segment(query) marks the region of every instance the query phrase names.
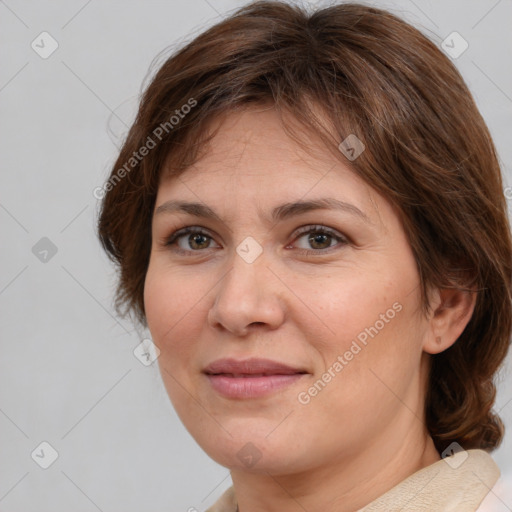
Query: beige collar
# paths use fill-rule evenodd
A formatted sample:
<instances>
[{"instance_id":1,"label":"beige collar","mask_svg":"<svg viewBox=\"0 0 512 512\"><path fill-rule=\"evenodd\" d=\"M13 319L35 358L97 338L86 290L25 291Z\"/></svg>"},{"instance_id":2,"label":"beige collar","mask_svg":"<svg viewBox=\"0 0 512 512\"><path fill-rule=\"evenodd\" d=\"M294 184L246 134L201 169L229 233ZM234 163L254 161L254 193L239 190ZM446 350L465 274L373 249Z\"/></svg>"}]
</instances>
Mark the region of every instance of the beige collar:
<instances>
[{"instance_id":1,"label":"beige collar","mask_svg":"<svg viewBox=\"0 0 512 512\"><path fill-rule=\"evenodd\" d=\"M478 507L500 476L499 468L487 452L477 449L473 449L456 453L416 472L365 507L357 512L397 512L401 511L414 512L426 512L434 510L438 512L476 512ZM223 494L215 504L205 512L236 512L237 505L233 487L231 486Z\"/></svg>"}]
</instances>

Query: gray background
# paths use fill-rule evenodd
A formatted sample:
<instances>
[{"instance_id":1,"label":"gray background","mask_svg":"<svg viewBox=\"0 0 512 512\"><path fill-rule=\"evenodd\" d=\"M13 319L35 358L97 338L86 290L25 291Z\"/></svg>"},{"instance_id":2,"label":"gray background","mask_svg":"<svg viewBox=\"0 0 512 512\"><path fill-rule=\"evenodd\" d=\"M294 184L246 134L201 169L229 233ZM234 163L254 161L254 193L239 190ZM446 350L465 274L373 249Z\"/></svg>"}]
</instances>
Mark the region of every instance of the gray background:
<instances>
[{"instance_id":1,"label":"gray background","mask_svg":"<svg viewBox=\"0 0 512 512\"><path fill-rule=\"evenodd\" d=\"M145 367L132 352L149 333L137 332L127 320L116 319L111 306L115 274L94 235L98 204L92 189L102 185L116 157L117 147L134 115L137 98L153 58L165 48L177 46L246 2L229 0L148 1L0 1L0 217L1 225L0 308L1 312L0 403L0 511L18 512L45 511L105 512L205 510L231 482L228 470L216 464L199 448L180 423L163 388L156 363ZM470 87L496 142L508 186L512 161L511 129L512 115L512 0L414 0L366 2L393 10L425 32L438 43L457 30L470 46L455 62ZM512 475L512 368L511 357L501 375L497 407L509 428L503 446L493 454L504 474ZM30 456L44 440L54 447L59 457L48 469L42 469ZM43 60L30 45L45 30L60 44L51 56ZM58 251L53 255L47 241L38 242L46 236Z\"/></svg>"}]
</instances>

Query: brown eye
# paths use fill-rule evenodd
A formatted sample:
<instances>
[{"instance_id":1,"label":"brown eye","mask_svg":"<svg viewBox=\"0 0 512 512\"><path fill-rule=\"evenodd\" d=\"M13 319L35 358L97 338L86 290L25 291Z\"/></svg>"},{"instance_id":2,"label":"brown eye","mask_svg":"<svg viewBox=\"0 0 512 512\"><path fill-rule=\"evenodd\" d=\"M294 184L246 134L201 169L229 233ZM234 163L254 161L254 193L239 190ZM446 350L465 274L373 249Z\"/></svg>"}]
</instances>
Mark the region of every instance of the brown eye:
<instances>
[{"instance_id":1,"label":"brown eye","mask_svg":"<svg viewBox=\"0 0 512 512\"><path fill-rule=\"evenodd\" d=\"M192 248L199 249L207 248L210 238L202 234L196 233L189 235L188 239L187 239L186 243L188 243ZM194 246L197 244L196 248Z\"/></svg>"},{"instance_id":2,"label":"brown eye","mask_svg":"<svg viewBox=\"0 0 512 512\"><path fill-rule=\"evenodd\" d=\"M336 242L341 245L345 245L349 242L344 236L328 228L321 226L307 226L299 231L298 235L295 240L305 240L302 247L299 247L300 251L309 254L326 252L330 249L336 246Z\"/></svg>"},{"instance_id":3,"label":"brown eye","mask_svg":"<svg viewBox=\"0 0 512 512\"><path fill-rule=\"evenodd\" d=\"M313 248L318 249L324 249L330 247L330 243L333 239L332 235L323 233L317 233L313 234L310 234L308 238L308 242Z\"/></svg>"},{"instance_id":4,"label":"brown eye","mask_svg":"<svg viewBox=\"0 0 512 512\"><path fill-rule=\"evenodd\" d=\"M197 227L186 227L175 232L169 237L165 243L166 246L179 253L183 254L188 253L199 252L205 249L209 249L213 238L201 228Z\"/></svg>"}]
</instances>

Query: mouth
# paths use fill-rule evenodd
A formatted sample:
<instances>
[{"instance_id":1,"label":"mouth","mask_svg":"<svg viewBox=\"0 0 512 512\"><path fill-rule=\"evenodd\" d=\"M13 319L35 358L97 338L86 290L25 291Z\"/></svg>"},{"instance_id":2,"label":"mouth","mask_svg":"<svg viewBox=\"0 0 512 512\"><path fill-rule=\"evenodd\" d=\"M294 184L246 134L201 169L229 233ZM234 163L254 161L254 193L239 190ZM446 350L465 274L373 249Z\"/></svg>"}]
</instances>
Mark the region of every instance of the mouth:
<instances>
[{"instance_id":1,"label":"mouth","mask_svg":"<svg viewBox=\"0 0 512 512\"><path fill-rule=\"evenodd\" d=\"M203 370L213 389L218 393L226 398L239 399L259 398L270 395L291 385L308 373L305 369L293 367L279 362L266 359L250 359L239 361L232 359L222 359L213 362Z\"/></svg>"}]
</instances>

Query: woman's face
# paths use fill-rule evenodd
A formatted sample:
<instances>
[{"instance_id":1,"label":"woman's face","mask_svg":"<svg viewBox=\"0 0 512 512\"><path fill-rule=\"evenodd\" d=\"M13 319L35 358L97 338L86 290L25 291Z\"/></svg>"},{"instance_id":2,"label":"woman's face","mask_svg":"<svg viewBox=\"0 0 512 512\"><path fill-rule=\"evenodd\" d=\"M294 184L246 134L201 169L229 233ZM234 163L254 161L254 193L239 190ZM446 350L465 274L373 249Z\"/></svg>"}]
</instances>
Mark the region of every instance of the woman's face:
<instances>
[{"instance_id":1,"label":"woman's face","mask_svg":"<svg viewBox=\"0 0 512 512\"><path fill-rule=\"evenodd\" d=\"M423 430L422 417L427 358L421 347L429 325L421 313L419 279L416 263L399 219L390 204L326 150L314 158L305 153L285 134L273 109L229 114L204 157L178 178L164 179L159 186L152 228L152 249L145 285L145 310L153 340L161 352L158 360L165 387L182 422L203 449L217 462L229 468L287 474L326 465L384 445L389 455L397 452L413 430ZM197 232L173 236L177 230L192 226ZM311 201L324 201L326 208L312 208ZM199 203L195 206L179 208L175 202Z\"/></svg>"}]
</instances>

